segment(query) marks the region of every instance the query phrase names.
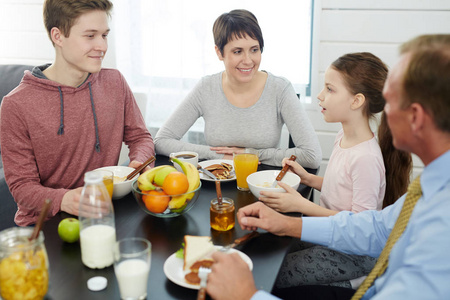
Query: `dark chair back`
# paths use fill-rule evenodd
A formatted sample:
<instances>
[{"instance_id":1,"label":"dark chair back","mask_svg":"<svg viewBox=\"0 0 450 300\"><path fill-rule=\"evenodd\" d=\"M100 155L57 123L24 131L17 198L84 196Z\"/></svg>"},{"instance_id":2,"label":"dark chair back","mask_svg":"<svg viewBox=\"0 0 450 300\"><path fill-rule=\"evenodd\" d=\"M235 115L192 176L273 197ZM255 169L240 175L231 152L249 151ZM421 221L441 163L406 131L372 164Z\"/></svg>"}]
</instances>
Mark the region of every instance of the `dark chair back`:
<instances>
[{"instance_id":1,"label":"dark chair back","mask_svg":"<svg viewBox=\"0 0 450 300\"><path fill-rule=\"evenodd\" d=\"M3 166L0 154L0 230L15 226L14 219L15 212L17 211L17 206L9 190L4 177ZM0 65L0 103L6 95L16 87L18 86L24 74L24 70L31 70L34 66L26 65Z\"/></svg>"},{"instance_id":2,"label":"dark chair back","mask_svg":"<svg viewBox=\"0 0 450 300\"><path fill-rule=\"evenodd\" d=\"M31 70L34 66L26 65L0 65L0 103L3 98L6 95L16 87L18 86L24 74L24 70Z\"/></svg>"}]
</instances>

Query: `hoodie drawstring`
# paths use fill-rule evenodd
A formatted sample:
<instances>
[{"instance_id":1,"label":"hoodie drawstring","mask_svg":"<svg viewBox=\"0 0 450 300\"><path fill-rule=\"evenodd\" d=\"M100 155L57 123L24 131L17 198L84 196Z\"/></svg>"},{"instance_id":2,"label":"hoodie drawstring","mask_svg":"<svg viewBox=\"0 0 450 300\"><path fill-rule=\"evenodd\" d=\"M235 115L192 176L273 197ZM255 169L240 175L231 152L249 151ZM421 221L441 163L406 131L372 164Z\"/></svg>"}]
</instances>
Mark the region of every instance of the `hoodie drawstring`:
<instances>
[{"instance_id":1,"label":"hoodie drawstring","mask_svg":"<svg viewBox=\"0 0 450 300\"><path fill-rule=\"evenodd\" d=\"M91 82L88 83L89 87L90 97L92 108L94 120L95 126L96 141L95 148L97 152L100 152L100 146L98 130L97 117L96 115L94 102L92 92L91 86Z\"/></svg>"},{"instance_id":2,"label":"hoodie drawstring","mask_svg":"<svg viewBox=\"0 0 450 300\"><path fill-rule=\"evenodd\" d=\"M93 113L95 129L96 140L95 147L96 152L100 152L100 146L98 130L97 116L96 115L94 102L92 93L91 82L88 83L89 86L90 98ZM57 86L60 94L60 125L58 131L58 135L60 135L64 134L64 109L63 96L62 92L61 87Z\"/></svg>"},{"instance_id":3,"label":"hoodie drawstring","mask_svg":"<svg viewBox=\"0 0 450 300\"><path fill-rule=\"evenodd\" d=\"M62 91L60 86L58 86L58 88L60 95L60 124L57 135L61 135L64 134L64 111L63 96Z\"/></svg>"}]
</instances>

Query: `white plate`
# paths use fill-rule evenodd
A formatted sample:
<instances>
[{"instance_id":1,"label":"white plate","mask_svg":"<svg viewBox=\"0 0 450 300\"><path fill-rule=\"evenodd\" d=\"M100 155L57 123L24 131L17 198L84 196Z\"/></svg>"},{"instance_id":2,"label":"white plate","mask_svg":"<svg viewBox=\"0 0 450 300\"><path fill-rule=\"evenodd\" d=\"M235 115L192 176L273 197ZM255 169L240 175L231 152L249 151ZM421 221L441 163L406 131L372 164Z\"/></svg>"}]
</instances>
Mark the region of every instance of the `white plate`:
<instances>
[{"instance_id":1,"label":"white plate","mask_svg":"<svg viewBox=\"0 0 450 300\"><path fill-rule=\"evenodd\" d=\"M230 170L230 172L234 170L233 160L207 160L205 161L199 162L198 165L199 165L204 169L209 166L214 164L218 164L225 163L229 164L232 166L233 166L232 170ZM215 180L206 175L201 172L200 173L200 177L202 180L211 181L215 181ZM232 181L236 179L236 178L235 174L234 176L228 179L220 179L221 182Z\"/></svg>"},{"instance_id":2,"label":"white plate","mask_svg":"<svg viewBox=\"0 0 450 300\"><path fill-rule=\"evenodd\" d=\"M175 253L168 258L166 260L164 264L164 272L167 278L174 283L180 286L185 287L190 289L194 289L199 290L199 285L193 285L186 282L184 276L191 271L184 271L183 268L184 260L180 258L177 258ZM237 252L241 257L249 266L250 270L253 268L253 264L251 260L247 255L240 251L235 249L229 249L229 253ZM214 246L218 249L222 248L222 246Z\"/></svg>"}]
</instances>

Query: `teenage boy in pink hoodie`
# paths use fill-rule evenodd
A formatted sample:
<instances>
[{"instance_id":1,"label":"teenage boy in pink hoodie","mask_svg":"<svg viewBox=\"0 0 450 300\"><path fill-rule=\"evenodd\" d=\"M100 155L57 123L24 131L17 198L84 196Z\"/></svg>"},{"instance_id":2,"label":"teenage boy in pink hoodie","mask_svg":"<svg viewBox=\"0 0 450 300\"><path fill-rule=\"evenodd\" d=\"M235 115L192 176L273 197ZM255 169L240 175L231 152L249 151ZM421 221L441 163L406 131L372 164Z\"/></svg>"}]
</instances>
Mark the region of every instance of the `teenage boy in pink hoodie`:
<instances>
[{"instance_id":1,"label":"teenage boy in pink hoodie","mask_svg":"<svg viewBox=\"0 0 450 300\"><path fill-rule=\"evenodd\" d=\"M155 153L153 141L130 89L120 72L112 69L101 69L102 61L108 48L107 37L110 30L108 24L112 3L107 0L45 0L44 5L44 22L49 36L55 48L55 58L52 64L35 67L32 72L26 71L20 85L4 98L1 105L0 126L1 150L7 184L18 206L15 221L18 226L25 226L36 222L44 200L48 198L53 201L48 218L61 211L77 215L84 173L102 166L117 165L123 141L129 146L130 167L137 167Z\"/></svg>"}]
</instances>

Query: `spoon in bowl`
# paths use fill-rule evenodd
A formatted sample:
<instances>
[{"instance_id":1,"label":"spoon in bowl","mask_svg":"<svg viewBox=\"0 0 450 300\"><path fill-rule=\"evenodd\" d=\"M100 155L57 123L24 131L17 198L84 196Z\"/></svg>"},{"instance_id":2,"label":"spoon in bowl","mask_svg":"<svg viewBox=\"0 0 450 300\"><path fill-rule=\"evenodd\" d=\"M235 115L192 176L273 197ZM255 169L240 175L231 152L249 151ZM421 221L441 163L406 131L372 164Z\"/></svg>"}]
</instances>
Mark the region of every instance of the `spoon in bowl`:
<instances>
[{"instance_id":1,"label":"spoon in bowl","mask_svg":"<svg viewBox=\"0 0 450 300\"><path fill-rule=\"evenodd\" d=\"M289 166L290 165L286 164L285 165L280 172L272 184L272 186L270 187L275 188L277 185L279 180L280 182L284 176L289 168ZM291 155L292 156L288 159L295 162L296 157L295 155Z\"/></svg>"},{"instance_id":2,"label":"spoon in bowl","mask_svg":"<svg viewBox=\"0 0 450 300\"><path fill-rule=\"evenodd\" d=\"M151 163L157 159L153 156L151 157L141 165L129 174L127 176L125 179L125 181L129 180L135 177L135 175L139 173L146 167Z\"/></svg>"}]
</instances>

